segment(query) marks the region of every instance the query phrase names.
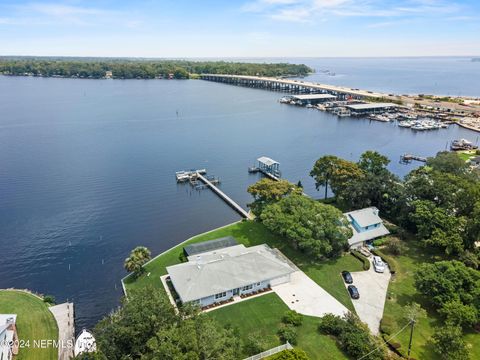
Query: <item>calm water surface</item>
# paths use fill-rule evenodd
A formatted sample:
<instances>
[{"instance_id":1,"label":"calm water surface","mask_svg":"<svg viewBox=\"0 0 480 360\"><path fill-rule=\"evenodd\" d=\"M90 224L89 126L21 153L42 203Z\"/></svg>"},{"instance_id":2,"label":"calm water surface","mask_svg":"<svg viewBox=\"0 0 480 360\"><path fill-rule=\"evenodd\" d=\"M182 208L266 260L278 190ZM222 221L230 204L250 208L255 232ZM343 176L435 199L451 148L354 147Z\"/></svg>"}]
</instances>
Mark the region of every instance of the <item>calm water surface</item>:
<instances>
[{"instance_id":1,"label":"calm water surface","mask_svg":"<svg viewBox=\"0 0 480 360\"><path fill-rule=\"evenodd\" d=\"M245 188L259 178L246 173L257 157L265 155L280 161L284 177L294 182L301 180L307 193L320 198L307 174L318 157L331 153L355 161L364 150L375 149L392 158L391 170L402 176L414 167L398 164L399 156L406 151L427 157L443 149L450 140L462 137L477 141L478 134L456 127L434 132L417 133L388 124L348 118L339 119L327 113L278 104L280 94L201 81L85 80L0 77L0 255L0 287L28 288L41 293L54 295L58 301L73 300L76 304L78 327L90 326L120 302L121 290L120 279L124 276L123 261L133 247L144 244L157 254L193 235L239 219L238 215L209 191L194 192L189 186L176 185L174 171L207 167L209 174L220 177L223 190L244 207L250 200Z\"/></svg>"}]
</instances>

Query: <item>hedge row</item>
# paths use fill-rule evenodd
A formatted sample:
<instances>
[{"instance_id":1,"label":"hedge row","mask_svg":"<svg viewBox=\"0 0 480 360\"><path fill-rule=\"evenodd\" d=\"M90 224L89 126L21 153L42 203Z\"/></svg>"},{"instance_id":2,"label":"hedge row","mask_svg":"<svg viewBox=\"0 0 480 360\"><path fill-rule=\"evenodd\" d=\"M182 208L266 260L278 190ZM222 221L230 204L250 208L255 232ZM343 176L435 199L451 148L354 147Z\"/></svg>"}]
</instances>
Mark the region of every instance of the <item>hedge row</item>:
<instances>
[{"instance_id":1,"label":"hedge row","mask_svg":"<svg viewBox=\"0 0 480 360\"><path fill-rule=\"evenodd\" d=\"M396 262L391 256L387 255L386 255L381 251L377 249L373 249L371 250L370 250L373 254L382 258L384 262L388 264L391 274L395 274L396 270Z\"/></svg>"},{"instance_id":2,"label":"hedge row","mask_svg":"<svg viewBox=\"0 0 480 360\"><path fill-rule=\"evenodd\" d=\"M351 250L351 254L358 259L363 262L363 270L369 270L370 268L370 263L369 259L362 254L357 250Z\"/></svg>"}]
</instances>

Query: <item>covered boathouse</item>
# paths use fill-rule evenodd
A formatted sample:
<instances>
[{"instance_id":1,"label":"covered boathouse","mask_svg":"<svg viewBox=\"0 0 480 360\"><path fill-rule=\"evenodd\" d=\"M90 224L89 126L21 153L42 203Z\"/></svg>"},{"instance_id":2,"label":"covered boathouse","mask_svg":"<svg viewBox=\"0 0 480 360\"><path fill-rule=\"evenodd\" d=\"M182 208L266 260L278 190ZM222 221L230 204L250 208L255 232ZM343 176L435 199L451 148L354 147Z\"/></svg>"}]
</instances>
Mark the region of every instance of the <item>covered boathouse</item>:
<instances>
[{"instance_id":1,"label":"covered boathouse","mask_svg":"<svg viewBox=\"0 0 480 360\"><path fill-rule=\"evenodd\" d=\"M357 116L372 114L377 113L382 113L394 109L398 107L398 105L393 103L369 103L365 104L354 104L346 105L345 107L350 110L352 115Z\"/></svg>"}]
</instances>

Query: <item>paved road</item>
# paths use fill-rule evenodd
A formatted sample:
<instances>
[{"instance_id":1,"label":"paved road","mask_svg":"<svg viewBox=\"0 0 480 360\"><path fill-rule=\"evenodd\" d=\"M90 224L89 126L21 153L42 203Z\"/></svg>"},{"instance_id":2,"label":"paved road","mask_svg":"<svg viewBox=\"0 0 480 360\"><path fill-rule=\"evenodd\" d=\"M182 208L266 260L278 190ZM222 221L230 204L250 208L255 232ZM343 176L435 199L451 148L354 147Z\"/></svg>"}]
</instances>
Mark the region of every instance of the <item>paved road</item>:
<instances>
[{"instance_id":1,"label":"paved road","mask_svg":"<svg viewBox=\"0 0 480 360\"><path fill-rule=\"evenodd\" d=\"M362 321L366 323L373 334L377 335L379 331L380 322L383 316L383 312L389 283L391 275L387 267L384 273L376 273L373 268L373 263L369 271L352 272L353 283L357 288L361 298L352 301L357 314Z\"/></svg>"},{"instance_id":2,"label":"paved road","mask_svg":"<svg viewBox=\"0 0 480 360\"><path fill-rule=\"evenodd\" d=\"M328 313L330 313L341 316L348 312L347 308L301 271L297 271L291 274L291 282L274 286L272 289L286 304L290 309L305 315L320 317Z\"/></svg>"}]
</instances>

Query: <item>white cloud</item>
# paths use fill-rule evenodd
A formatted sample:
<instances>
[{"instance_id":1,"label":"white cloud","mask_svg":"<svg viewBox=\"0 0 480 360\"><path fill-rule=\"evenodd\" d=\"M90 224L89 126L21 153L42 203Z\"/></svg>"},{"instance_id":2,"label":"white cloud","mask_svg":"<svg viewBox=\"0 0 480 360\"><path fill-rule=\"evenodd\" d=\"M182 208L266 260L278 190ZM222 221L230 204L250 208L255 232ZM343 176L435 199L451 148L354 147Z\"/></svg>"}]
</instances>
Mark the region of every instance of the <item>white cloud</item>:
<instances>
[{"instance_id":1,"label":"white cloud","mask_svg":"<svg viewBox=\"0 0 480 360\"><path fill-rule=\"evenodd\" d=\"M443 0L405 0L394 4L380 0L255 0L245 4L242 9L249 12L260 13L267 17L277 20L299 22L305 22L320 18L335 17L390 17L413 16L433 16L437 15L457 13L461 11L462 7L454 2Z\"/></svg>"}]
</instances>

